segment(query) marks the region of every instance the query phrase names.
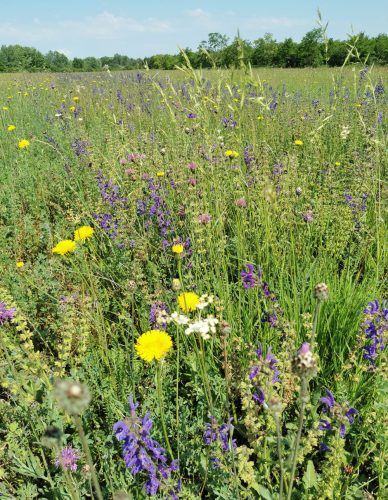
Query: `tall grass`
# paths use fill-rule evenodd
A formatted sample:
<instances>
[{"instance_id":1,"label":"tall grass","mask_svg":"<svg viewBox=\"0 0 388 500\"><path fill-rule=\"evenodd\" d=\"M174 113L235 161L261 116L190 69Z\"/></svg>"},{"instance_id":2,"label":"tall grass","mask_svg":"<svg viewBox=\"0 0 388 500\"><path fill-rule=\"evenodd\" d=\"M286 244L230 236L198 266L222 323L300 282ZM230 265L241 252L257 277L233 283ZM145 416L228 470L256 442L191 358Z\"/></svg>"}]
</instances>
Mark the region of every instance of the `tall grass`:
<instances>
[{"instance_id":1,"label":"tall grass","mask_svg":"<svg viewBox=\"0 0 388 500\"><path fill-rule=\"evenodd\" d=\"M137 73L50 75L0 75L0 155L2 179L0 191L0 301L14 318L0 320L0 416L2 440L0 447L0 491L5 498L89 498L101 488L104 499L125 491L128 498L145 498L146 471L134 474L125 465L112 425L128 415L128 396L139 403L138 416L149 412L154 424L150 434L179 461L179 471L169 471L169 479L160 478L159 495L187 498L319 498L384 498L384 353L379 350L374 368L365 357L365 307L377 298L380 315L387 295L386 170L387 161L386 68L283 70L194 71L188 66L170 73ZM140 334L151 329L149 310L157 300L166 303L170 314L178 309L177 296L188 291L215 296L205 311L186 314L191 317L211 313L220 321L209 339L183 333L186 327L170 321L165 328L173 339L173 348L161 362L146 363L136 354L135 345ZM92 400L80 417L71 418L55 399L53 388L58 378L78 381L88 386ZM330 295L321 305L312 352L319 374L309 377L295 369L295 356L303 342L310 342L315 307L314 286L324 282ZM281 382L268 383L270 372L260 371L259 380L267 398L264 405L253 400L256 380L249 377L258 343L275 354ZM51 251L60 240L72 239L74 231L85 224L94 228L93 237L78 244L75 252L60 256ZM331 415L331 432L319 428L326 387L336 397L335 415ZM80 454L76 471L54 463L66 444ZM346 437L338 436L343 411L352 406L359 411L352 424L346 420ZM244 289L241 274L249 263L254 265L254 287ZM185 243L184 256L176 258L170 247L178 239ZM214 439L204 441L209 415ZM304 417L299 447L296 439L302 408ZM308 398L300 406L301 387L308 386ZM23 138L31 143L25 150L17 147ZM295 459L295 482L291 481L293 455ZM321 441L330 445L330 451L322 452ZM239 154L228 158L228 149Z\"/></svg>"}]
</instances>

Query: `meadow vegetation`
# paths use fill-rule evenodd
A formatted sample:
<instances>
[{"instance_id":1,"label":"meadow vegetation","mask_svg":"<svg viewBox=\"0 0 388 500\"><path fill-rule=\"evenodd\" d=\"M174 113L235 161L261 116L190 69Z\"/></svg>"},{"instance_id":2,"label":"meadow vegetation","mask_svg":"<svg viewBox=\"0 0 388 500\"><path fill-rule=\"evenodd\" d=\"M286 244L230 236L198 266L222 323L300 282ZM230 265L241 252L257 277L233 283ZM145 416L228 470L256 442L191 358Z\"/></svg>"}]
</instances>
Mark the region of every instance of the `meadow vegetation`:
<instances>
[{"instance_id":1,"label":"meadow vegetation","mask_svg":"<svg viewBox=\"0 0 388 500\"><path fill-rule=\"evenodd\" d=\"M387 485L384 468L386 453L386 363L384 350L387 334L387 119L386 68L356 66L339 69L252 70L242 62L239 70L194 70L185 54L179 70L168 72L138 72L0 75L0 267L0 497L12 499L146 498L283 499L383 498Z\"/></svg>"}]
</instances>

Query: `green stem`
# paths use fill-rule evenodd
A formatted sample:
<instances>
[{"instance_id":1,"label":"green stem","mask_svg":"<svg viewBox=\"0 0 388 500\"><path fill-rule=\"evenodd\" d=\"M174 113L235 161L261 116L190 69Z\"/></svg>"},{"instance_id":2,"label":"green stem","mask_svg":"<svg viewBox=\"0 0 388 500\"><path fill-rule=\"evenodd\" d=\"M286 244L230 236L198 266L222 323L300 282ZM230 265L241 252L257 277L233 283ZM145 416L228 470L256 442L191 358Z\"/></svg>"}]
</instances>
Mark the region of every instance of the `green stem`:
<instances>
[{"instance_id":1,"label":"green stem","mask_svg":"<svg viewBox=\"0 0 388 500\"><path fill-rule=\"evenodd\" d=\"M289 487L287 498L287 500L290 500L291 498L297 463L297 459L302 430L305 410L308 399L308 382L306 377L302 377L301 381L300 404L299 416L298 429L293 451L291 471Z\"/></svg>"},{"instance_id":2,"label":"green stem","mask_svg":"<svg viewBox=\"0 0 388 500\"><path fill-rule=\"evenodd\" d=\"M167 447L169 453L172 460L174 460L173 452L172 451L169 440L166 428L164 411L163 402L162 392L161 371L161 367L160 362L158 362L156 372L156 385L158 401L163 432Z\"/></svg>"},{"instance_id":3,"label":"green stem","mask_svg":"<svg viewBox=\"0 0 388 500\"><path fill-rule=\"evenodd\" d=\"M85 453L87 462L90 468L92 483L98 500L103 500L102 494L96 473L91 454L90 450L83 428L81 418L77 415L73 415L74 420L77 431L78 432L84 453Z\"/></svg>"},{"instance_id":4,"label":"green stem","mask_svg":"<svg viewBox=\"0 0 388 500\"><path fill-rule=\"evenodd\" d=\"M320 311L321 301L317 300L314 313L313 325L310 343L311 347L311 351L315 350L314 349L314 344L317 330L319 315Z\"/></svg>"},{"instance_id":5,"label":"green stem","mask_svg":"<svg viewBox=\"0 0 388 500\"><path fill-rule=\"evenodd\" d=\"M79 497L76 491L75 491L73 483L69 474L64 464L64 463L59 446L55 446L56 449L59 461L62 468L63 474L64 472L65 481L69 490L70 495L72 499L73 500L79 500Z\"/></svg>"},{"instance_id":6,"label":"green stem","mask_svg":"<svg viewBox=\"0 0 388 500\"><path fill-rule=\"evenodd\" d=\"M284 477L284 468L282 456L281 437L281 432L279 419L279 415L276 413L274 416L276 425L277 437L277 447L279 460L280 472L280 483L279 496L279 500L283 499Z\"/></svg>"}]
</instances>

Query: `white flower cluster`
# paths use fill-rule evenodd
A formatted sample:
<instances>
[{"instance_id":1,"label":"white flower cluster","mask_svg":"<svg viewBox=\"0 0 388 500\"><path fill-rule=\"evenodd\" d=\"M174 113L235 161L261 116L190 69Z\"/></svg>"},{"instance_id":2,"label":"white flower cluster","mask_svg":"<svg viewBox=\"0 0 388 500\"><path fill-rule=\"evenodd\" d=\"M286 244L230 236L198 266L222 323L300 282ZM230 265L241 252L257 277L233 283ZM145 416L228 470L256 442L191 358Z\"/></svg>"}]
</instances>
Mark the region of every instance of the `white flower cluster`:
<instances>
[{"instance_id":1,"label":"white flower cluster","mask_svg":"<svg viewBox=\"0 0 388 500\"><path fill-rule=\"evenodd\" d=\"M211 315L209 315L205 318L192 318L174 311L170 316L164 316L163 320L168 323L172 322L178 325L182 325L186 326L185 332L186 336L192 333L199 333L204 340L208 340L210 337L210 333L216 333L216 326L219 322L218 319ZM197 306L197 310L201 311L214 302L214 296L206 294L200 297L200 302Z\"/></svg>"},{"instance_id":2,"label":"white flower cluster","mask_svg":"<svg viewBox=\"0 0 388 500\"><path fill-rule=\"evenodd\" d=\"M350 133L350 128L348 126L344 125L343 124L342 129L340 135L342 140L346 140L348 136Z\"/></svg>"},{"instance_id":3,"label":"white flower cluster","mask_svg":"<svg viewBox=\"0 0 388 500\"><path fill-rule=\"evenodd\" d=\"M218 319L210 315L206 318L204 318L190 324L185 330L186 335L197 332L201 335L204 340L208 340L210 337L209 333L216 333L216 326L219 322Z\"/></svg>"}]
</instances>

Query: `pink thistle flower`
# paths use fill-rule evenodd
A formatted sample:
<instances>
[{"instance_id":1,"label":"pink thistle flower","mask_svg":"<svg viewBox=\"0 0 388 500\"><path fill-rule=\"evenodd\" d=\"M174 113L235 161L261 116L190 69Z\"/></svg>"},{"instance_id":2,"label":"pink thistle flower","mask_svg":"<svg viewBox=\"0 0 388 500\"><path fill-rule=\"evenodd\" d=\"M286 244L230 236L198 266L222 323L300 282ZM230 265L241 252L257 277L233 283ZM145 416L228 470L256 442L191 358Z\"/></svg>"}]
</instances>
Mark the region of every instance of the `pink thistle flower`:
<instances>
[{"instance_id":1,"label":"pink thistle flower","mask_svg":"<svg viewBox=\"0 0 388 500\"><path fill-rule=\"evenodd\" d=\"M211 215L204 213L205 214L201 214L197 217L197 221L202 224L206 224L210 223L211 219Z\"/></svg>"},{"instance_id":2,"label":"pink thistle flower","mask_svg":"<svg viewBox=\"0 0 388 500\"><path fill-rule=\"evenodd\" d=\"M55 461L55 465L58 469L61 465L63 469L73 471L73 472L77 470L77 462L80 458L79 451L69 446L65 446L60 452Z\"/></svg>"},{"instance_id":3,"label":"pink thistle flower","mask_svg":"<svg viewBox=\"0 0 388 500\"><path fill-rule=\"evenodd\" d=\"M237 207L242 208L246 207L247 205L246 199L244 197L240 197L242 198L237 199L235 203Z\"/></svg>"}]
</instances>

